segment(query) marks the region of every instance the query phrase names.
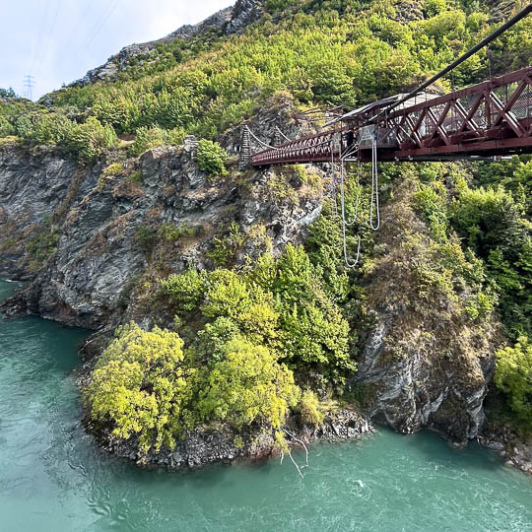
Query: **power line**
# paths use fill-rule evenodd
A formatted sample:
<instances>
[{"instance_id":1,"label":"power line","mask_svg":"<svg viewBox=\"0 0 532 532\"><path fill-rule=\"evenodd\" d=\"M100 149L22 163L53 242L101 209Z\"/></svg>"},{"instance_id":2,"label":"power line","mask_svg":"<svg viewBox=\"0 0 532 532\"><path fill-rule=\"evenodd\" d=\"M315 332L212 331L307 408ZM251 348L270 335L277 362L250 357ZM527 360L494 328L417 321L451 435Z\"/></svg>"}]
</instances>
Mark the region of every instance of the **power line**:
<instances>
[{"instance_id":1,"label":"power line","mask_svg":"<svg viewBox=\"0 0 532 532\"><path fill-rule=\"evenodd\" d=\"M110 4L108 5L106 10L99 18L96 23L92 28L88 35L88 37L85 41L80 47L80 49L88 47L101 31L109 18L115 10L118 5L119 0L112 0Z\"/></svg>"},{"instance_id":2,"label":"power line","mask_svg":"<svg viewBox=\"0 0 532 532\"><path fill-rule=\"evenodd\" d=\"M42 69L43 63L47 56L50 43L55 30L56 25L58 18L58 16L62 6L63 0L58 0L58 2L52 18L51 24L46 38L41 49L41 52L38 57L38 61L40 64L40 72Z\"/></svg>"},{"instance_id":3,"label":"power line","mask_svg":"<svg viewBox=\"0 0 532 532\"><path fill-rule=\"evenodd\" d=\"M368 124L374 123L392 110L403 104L452 71L472 56L495 40L508 30L514 26L532 12L532 2L512 18L476 45L438 73L408 94L384 109L368 121Z\"/></svg>"}]
</instances>

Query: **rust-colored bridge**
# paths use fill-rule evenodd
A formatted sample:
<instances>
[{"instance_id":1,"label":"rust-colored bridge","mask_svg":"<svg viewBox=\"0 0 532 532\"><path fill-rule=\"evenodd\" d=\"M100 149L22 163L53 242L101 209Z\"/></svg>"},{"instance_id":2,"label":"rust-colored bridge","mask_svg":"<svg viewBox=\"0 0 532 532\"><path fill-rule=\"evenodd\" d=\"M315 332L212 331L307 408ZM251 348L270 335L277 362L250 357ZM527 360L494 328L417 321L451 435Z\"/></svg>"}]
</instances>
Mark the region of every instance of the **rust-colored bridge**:
<instances>
[{"instance_id":1,"label":"rust-colored bridge","mask_svg":"<svg viewBox=\"0 0 532 532\"><path fill-rule=\"evenodd\" d=\"M339 160L357 152L355 157L362 161L370 161L374 140L377 146L379 159L391 161L421 160L443 160L473 156L490 156L532 153L532 68L525 69L441 96L436 96L423 93L393 108L393 104L401 100L401 95L377 102L347 114L337 120L326 130L314 135L281 144L252 155L250 163L254 166L263 166L277 164L329 161L333 158Z\"/></svg>"}]
</instances>

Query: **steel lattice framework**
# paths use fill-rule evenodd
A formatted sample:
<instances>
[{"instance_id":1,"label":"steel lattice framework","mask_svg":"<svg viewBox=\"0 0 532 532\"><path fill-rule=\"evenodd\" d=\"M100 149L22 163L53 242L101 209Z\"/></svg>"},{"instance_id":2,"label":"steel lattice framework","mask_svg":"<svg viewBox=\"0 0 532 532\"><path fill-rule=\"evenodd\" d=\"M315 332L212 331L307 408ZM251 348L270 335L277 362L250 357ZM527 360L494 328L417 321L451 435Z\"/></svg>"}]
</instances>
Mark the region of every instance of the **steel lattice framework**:
<instances>
[{"instance_id":1,"label":"steel lattice framework","mask_svg":"<svg viewBox=\"0 0 532 532\"><path fill-rule=\"evenodd\" d=\"M282 144L255 154L251 157L251 165L258 166L276 164L330 161L333 156L337 158L355 145L359 146L359 158L364 161L370 160L371 144L368 139L377 139L380 160L440 160L473 156L491 156L518 153L532 153L532 67L525 69L438 97L418 96L415 102L410 101L387 114L385 110L387 103L368 106L357 113L346 115L335 128L310 136Z\"/></svg>"}]
</instances>

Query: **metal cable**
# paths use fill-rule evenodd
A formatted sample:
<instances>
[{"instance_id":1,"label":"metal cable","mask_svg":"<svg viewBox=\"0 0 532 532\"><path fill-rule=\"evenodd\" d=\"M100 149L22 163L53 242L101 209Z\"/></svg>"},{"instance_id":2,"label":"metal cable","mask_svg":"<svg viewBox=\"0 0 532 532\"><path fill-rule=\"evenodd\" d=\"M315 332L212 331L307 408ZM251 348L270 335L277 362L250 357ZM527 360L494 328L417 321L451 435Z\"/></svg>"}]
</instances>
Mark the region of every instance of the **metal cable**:
<instances>
[{"instance_id":1,"label":"metal cable","mask_svg":"<svg viewBox=\"0 0 532 532\"><path fill-rule=\"evenodd\" d=\"M369 124L375 123L385 114L398 107L406 102L452 71L483 48L487 46L492 42L531 13L532 13L532 2L512 18L480 42L438 73L409 93L381 111L366 122Z\"/></svg>"},{"instance_id":2,"label":"metal cable","mask_svg":"<svg viewBox=\"0 0 532 532\"><path fill-rule=\"evenodd\" d=\"M280 129L277 125L276 128L276 129L278 132L286 141L290 142L293 140L289 138L280 130Z\"/></svg>"},{"instance_id":3,"label":"metal cable","mask_svg":"<svg viewBox=\"0 0 532 532\"><path fill-rule=\"evenodd\" d=\"M371 192L370 215L370 227L376 232L380 227L380 204L379 195L378 172L377 142L377 141L374 137L372 144L372 179Z\"/></svg>"},{"instance_id":4,"label":"metal cable","mask_svg":"<svg viewBox=\"0 0 532 532\"><path fill-rule=\"evenodd\" d=\"M344 170L345 158L354 152L354 148L351 148L351 152L348 151L344 154L342 154L341 142L340 144L340 151L339 155L340 161L341 189L341 206L342 228L343 245L344 261L347 268L352 269L358 265L361 255L361 236L358 237L357 254L355 260L351 260L348 255L347 248L347 235L346 228L355 223L356 219L350 224L346 221L345 206L344 179Z\"/></svg>"}]
</instances>

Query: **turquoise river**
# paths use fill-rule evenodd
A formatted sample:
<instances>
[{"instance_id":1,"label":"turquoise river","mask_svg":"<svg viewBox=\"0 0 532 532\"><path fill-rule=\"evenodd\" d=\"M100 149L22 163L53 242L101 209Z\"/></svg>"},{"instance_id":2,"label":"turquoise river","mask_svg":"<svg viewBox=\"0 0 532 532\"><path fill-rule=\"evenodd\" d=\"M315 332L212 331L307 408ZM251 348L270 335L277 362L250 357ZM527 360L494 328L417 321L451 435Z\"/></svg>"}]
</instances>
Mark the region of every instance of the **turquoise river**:
<instances>
[{"instance_id":1,"label":"turquoise river","mask_svg":"<svg viewBox=\"0 0 532 532\"><path fill-rule=\"evenodd\" d=\"M532 479L501 464L495 455L474 445L466 450L452 450L437 435L426 433L411 437L403 437L384 430L362 441L335 445L318 444L311 447L309 467L302 480L288 460L282 465L276 460L258 465L239 465L209 468L199 471L171 473L159 471L144 471L100 452L80 424L80 402L72 371L78 366L77 347L86 333L34 318L0 322L0 531L95 531L118 530L177 531L402 531L532 531ZM17 285L0 281L0 299L6 297Z\"/></svg>"}]
</instances>

